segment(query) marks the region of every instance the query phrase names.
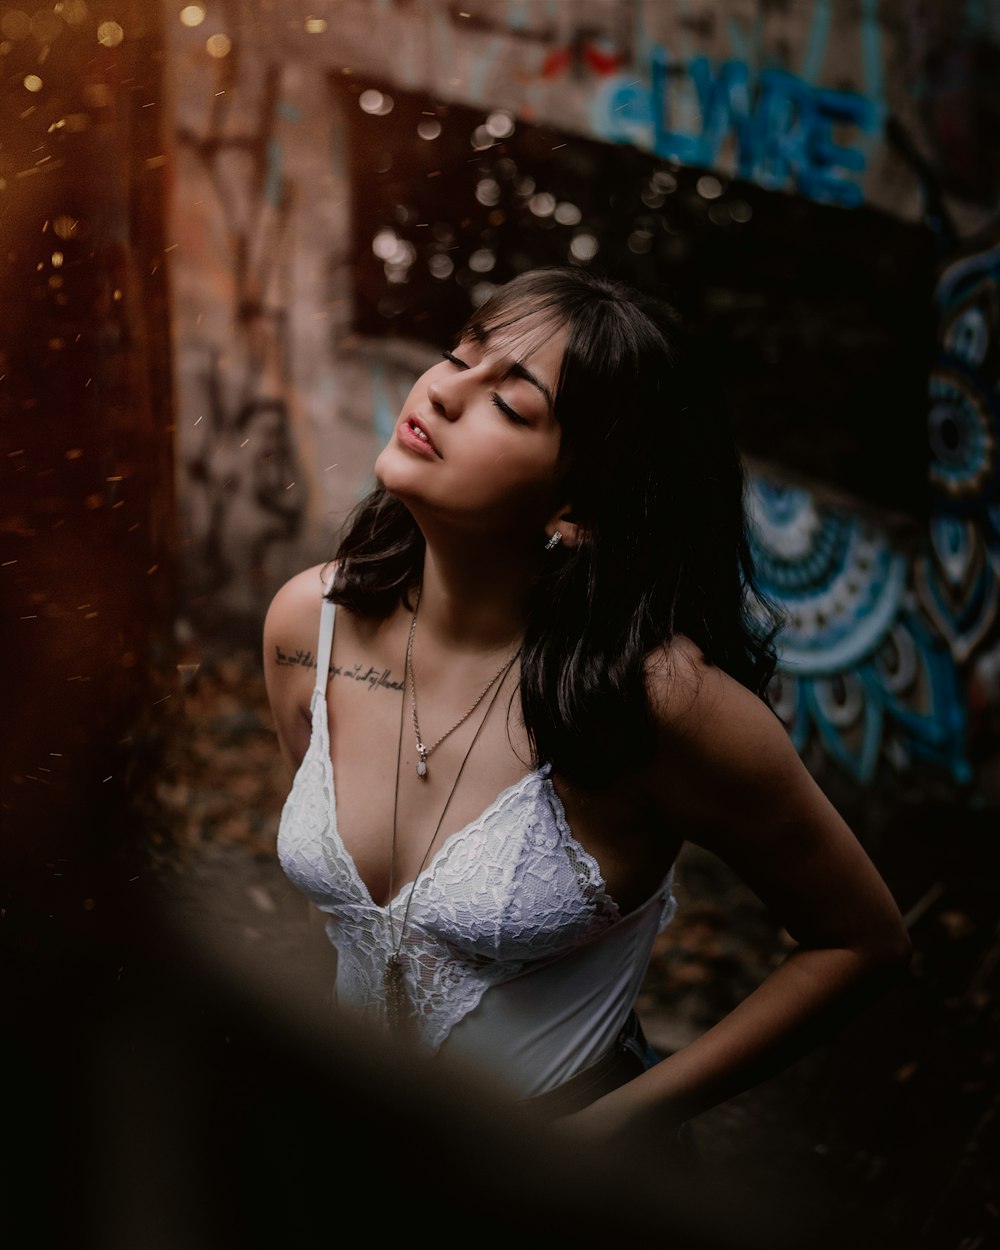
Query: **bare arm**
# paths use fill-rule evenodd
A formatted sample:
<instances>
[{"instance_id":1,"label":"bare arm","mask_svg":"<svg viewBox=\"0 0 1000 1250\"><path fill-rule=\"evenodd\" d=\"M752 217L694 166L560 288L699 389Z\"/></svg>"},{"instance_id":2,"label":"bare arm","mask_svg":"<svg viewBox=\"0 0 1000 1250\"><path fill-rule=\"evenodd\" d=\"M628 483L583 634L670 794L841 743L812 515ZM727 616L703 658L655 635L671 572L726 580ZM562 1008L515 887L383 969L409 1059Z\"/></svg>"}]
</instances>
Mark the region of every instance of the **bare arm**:
<instances>
[{"instance_id":1,"label":"bare arm","mask_svg":"<svg viewBox=\"0 0 1000 1250\"><path fill-rule=\"evenodd\" d=\"M262 657L266 691L280 751L290 785L308 746L310 734L309 705L315 678L315 652L320 614L322 587L319 571L325 566L315 566L295 575L278 590L271 602L265 617L262 644Z\"/></svg>"},{"instance_id":2,"label":"bare arm","mask_svg":"<svg viewBox=\"0 0 1000 1250\"><path fill-rule=\"evenodd\" d=\"M677 658L674 676L653 676L660 732L656 757L647 779L648 793L656 808L695 843L715 853L743 878L797 943L785 961L753 993L700 1038L569 1120L596 1134L673 1125L731 1097L781 1069L823 1041L887 983L909 961L909 940L895 901L865 851L804 766L781 723L761 701L720 670L708 666L692 646Z\"/></svg>"}]
</instances>

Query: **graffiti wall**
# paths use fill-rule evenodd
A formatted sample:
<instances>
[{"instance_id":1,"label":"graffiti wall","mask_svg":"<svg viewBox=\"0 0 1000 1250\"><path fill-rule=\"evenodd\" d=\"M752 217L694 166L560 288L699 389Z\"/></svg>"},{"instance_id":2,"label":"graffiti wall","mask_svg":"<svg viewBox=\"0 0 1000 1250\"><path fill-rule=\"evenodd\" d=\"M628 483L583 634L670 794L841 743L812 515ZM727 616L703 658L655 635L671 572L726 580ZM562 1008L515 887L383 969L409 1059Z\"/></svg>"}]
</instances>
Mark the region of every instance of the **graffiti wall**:
<instances>
[{"instance_id":1,"label":"graffiti wall","mask_svg":"<svg viewBox=\"0 0 1000 1250\"><path fill-rule=\"evenodd\" d=\"M178 457L189 627L255 641L269 595L292 571L330 556L345 515L370 482L371 465L414 375L438 354L441 339L499 282L534 264L561 261L596 267L669 294L705 335L718 340L741 443L752 471L750 502L762 580L788 614L775 699L798 747L813 762L866 787L904 776L1000 802L994 763L1000 688L995 442L998 369L996 75L1000 22L984 5L913 6L893 1L704 4L691 0L490 0L462 5L433 0L371 0L171 3L168 16L174 133L171 254L178 378Z\"/></svg>"}]
</instances>

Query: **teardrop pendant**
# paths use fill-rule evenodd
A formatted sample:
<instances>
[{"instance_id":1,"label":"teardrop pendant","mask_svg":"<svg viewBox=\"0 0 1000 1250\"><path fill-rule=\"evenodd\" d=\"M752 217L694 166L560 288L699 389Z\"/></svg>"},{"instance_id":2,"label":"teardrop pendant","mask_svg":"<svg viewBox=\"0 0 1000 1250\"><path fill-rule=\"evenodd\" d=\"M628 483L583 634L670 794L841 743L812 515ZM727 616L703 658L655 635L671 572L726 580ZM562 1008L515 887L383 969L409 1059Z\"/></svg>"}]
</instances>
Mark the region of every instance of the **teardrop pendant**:
<instances>
[{"instance_id":1,"label":"teardrop pendant","mask_svg":"<svg viewBox=\"0 0 1000 1250\"><path fill-rule=\"evenodd\" d=\"M427 775L427 766L424 760L421 757L416 764L416 772L418 776L422 778Z\"/></svg>"},{"instance_id":2,"label":"teardrop pendant","mask_svg":"<svg viewBox=\"0 0 1000 1250\"><path fill-rule=\"evenodd\" d=\"M411 1015L411 1006L406 990L403 968L403 958L397 950L387 959L383 974L383 990L387 1023L394 1032L402 1031L409 1023Z\"/></svg>"}]
</instances>

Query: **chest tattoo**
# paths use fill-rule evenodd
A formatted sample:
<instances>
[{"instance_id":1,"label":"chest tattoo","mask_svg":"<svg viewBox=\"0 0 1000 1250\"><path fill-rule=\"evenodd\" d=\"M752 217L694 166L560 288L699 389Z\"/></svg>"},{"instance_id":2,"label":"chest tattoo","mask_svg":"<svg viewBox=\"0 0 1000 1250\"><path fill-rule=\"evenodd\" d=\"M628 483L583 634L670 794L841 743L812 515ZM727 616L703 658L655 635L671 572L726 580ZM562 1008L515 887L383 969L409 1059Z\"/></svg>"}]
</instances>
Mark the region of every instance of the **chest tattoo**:
<instances>
[{"instance_id":1,"label":"chest tattoo","mask_svg":"<svg viewBox=\"0 0 1000 1250\"><path fill-rule=\"evenodd\" d=\"M367 684L368 690L383 689L394 691L403 691L404 685L403 680L396 680L389 668L379 669L361 662L346 666L331 664L328 680L339 677ZM305 668L315 669L317 665L315 653L310 649L298 649L288 652L283 651L281 647L276 645L275 651L277 665L298 665Z\"/></svg>"}]
</instances>

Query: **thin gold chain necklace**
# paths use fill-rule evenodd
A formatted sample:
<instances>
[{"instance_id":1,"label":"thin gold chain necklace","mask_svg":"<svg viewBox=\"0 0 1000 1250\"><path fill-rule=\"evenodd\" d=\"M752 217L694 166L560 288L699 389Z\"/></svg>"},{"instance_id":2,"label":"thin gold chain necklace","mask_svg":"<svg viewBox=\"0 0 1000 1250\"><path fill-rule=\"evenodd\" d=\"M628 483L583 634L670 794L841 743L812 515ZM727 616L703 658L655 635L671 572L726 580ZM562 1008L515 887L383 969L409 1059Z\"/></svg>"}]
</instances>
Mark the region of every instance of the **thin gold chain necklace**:
<instances>
[{"instance_id":1,"label":"thin gold chain necklace","mask_svg":"<svg viewBox=\"0 0 1000 1250\"><path fill-rule=\"evenodd\" d=\"M409 891L397 939L392 912L399 790L405 702L405 696L401 699L394 796L387 907L389 923L391 953L387 958L382 977L384 1008L387 1022L393 1031L403 1033L411 1029L413 1021L412 1003L407 993L404 972L403 943L413 897L427 861L469 757L503 685L501 680L497 685L462 760ZM519 650L506 664L503 671L507 672L519 654Z\"/></svg>"},{"instance_id":2,"label":"thin gold chain necklace","mask_svg":"<svg viewBox=\"0 0 1000 1250\"><path fill-rule=\"evenodd\" d=\"M412 652L421 592L418 588L416 600L410 626L406 651L404 685L409 683L413 726L418 756L416 767L417 776L426 778L428 771L427 760L431 753L472 715L495 683L504 677L519 653L519 649L502 665L479 694L467 712L430 746L426 746L422 739L417 712L415 681L412 666Z\"/></svg>"}]
</instances>

